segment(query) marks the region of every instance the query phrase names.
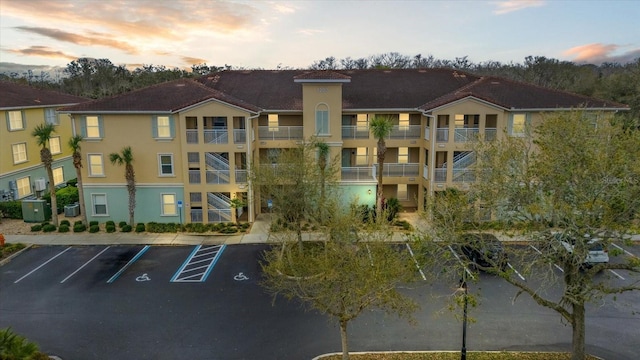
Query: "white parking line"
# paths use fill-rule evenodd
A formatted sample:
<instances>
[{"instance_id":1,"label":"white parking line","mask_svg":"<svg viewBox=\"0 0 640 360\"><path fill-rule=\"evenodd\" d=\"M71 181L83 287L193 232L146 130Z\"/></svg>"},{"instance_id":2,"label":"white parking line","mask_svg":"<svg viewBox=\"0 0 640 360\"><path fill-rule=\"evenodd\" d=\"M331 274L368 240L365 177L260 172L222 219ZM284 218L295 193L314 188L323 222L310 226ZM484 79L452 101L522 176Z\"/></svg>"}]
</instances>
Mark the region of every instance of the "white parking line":
<instances>
[{"instance_id":1,"label":"white parking line","mask_svg":"<svg viewBox=\"0 0 640 360\"><path fill-rule=\"evenodd\" d=\"M609 271L620 279L623 280L625 280L625 278L620 275L616 272L610 269L608 269Z\"/></svg>"},{"instance_id":2,"label":"white parking line","mask_svg":"<svg viewBox=\"0 0 640 360\"><path fill-rule=\"evenodd\" d=\"M537 252L542 255L542 252L532 245L528 245L532 248ZM564 272L563 268L562 268L556 264L553 264L557 269L564 273Z\"/></svg>"},{"instance_id":3,"label":"white parking line","mask_svg":"<svg viewBox=\"0 0 640 360\"><path fill-rule=\"evenodd\" d=\"M70 249L72 248L70 247L59 253L42 264L14 282L15 283L17 283L33 273L41 268L50 262Z\"/></svg>"},{"instance_id":4,"label":"white parking line","mask_svg":"<svg viewBox=\"0 0 640 360\"><path fill-rule=\"evenodd\" d=\"M620 250L621 250L628 255L633 257L637 257L637 256L623 248L613 243L611 243L611 245L619 249Z\"/></svg>"},{"instance_id":5,"label":"white parking line","mask_svg":"<svg viewBox=\"0 0 640 360\"><path fill-rule=\"evenodd\" d=\"M63 283L74 275L82 269L91 262L98 257L103 253L111 247L109 246L108 246L100 252L84 264L79 268L64 279L59 283Z\"/></svg>"},{"instance_id":6,"label":"white parking line","mask_svg":"<svg viewBox=\"0 0 640 360\"><path fill-rule=\"evenodd\" d=\"M420 267L410 246L407 242L406 245L406 246L413 259L416 266L424 281L428 280L427 279L423 271Z\"/></svg>"},{"instance_id":7,"label":"white parking line","mask_svg":"<svg viewBox=\"0 0 640 360\"><path fill-rule=\"evenodd\" d=\"M507 265L524 281L526 281L526 279L511 265L508 261Z\"/></svg>"},{"instance_id":8,"label":"white parking line","mask_svg":"<svg viewBox=\"0 0 640 360\"><path fill-rule=\"evenodd\" d=\"M467 266L465 266L463 261L462 260L456 252L451 246L452 245L448 245L448 247L455 257L465 268L465 272L469 275L471 279L475 280L475 277L473 273L469 270Z\"/></svg>"}]
</instances>

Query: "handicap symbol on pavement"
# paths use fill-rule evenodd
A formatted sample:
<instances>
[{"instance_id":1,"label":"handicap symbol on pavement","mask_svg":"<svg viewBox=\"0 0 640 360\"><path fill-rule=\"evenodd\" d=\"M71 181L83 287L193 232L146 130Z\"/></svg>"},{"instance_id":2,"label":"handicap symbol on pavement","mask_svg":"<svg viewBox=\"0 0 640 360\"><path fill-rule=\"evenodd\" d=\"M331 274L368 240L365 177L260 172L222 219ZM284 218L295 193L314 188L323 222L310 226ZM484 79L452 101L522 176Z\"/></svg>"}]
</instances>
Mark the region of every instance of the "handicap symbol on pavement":
<instances>
[{"instance_id":1,"label":"handicap symbol on pavement","mask_svg":"<svg viewBox=\"0 0 640 360\"><path fill-rule=\"evenodd\" d=\"M144 273L143 275L136 277L136 281L139 282L149 281L151 280L147 274L148 273Z\"/></svg>"},{"instance_id":2,"label":"handicap symbol on pavement","mask_svg":"<svg viewBox=\"0 0 640 360\"><path fill-rule=\"evenodd\" d=\"M243 274L243 272L241 272L234 276L234 280L239 281L244 281L249 279L248 277Z\"/></svg>"}]
</instances>

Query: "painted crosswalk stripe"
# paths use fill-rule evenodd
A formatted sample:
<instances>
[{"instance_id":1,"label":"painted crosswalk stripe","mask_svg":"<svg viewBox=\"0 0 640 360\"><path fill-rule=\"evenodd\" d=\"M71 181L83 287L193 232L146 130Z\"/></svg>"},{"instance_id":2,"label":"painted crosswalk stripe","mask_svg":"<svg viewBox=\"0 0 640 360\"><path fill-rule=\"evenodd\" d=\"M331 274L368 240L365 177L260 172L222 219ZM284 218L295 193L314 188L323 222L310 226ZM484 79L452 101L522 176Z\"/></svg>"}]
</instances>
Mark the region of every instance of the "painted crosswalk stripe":
<instances>
[{"instance_id":1,"label":"painted crosswalk stripe","mask_svg":"<svg viewBox=\"0 0 640 360\"><path fill-rule=\"evenodd\" d=\"M204 282L207 278L227 245L221 245L207 246L197 245L182 265L177 271L171 279L170 282Z\"/></svg>"}]
</instances>

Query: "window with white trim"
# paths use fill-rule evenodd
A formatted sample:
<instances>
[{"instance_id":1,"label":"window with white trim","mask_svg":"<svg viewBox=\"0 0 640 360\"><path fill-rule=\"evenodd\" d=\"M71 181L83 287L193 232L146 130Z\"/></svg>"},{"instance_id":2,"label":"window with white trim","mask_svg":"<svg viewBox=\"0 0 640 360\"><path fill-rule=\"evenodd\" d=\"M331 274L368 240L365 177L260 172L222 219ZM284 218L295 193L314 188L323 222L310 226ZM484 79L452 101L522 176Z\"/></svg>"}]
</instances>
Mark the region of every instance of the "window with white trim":
<instances>
[{"instance_id":1,"label":"window with white trim","mask_svg":"<svg viewBox=\"0 0 640 360\"><path fill-rule=\"evenodd\" d=\"M107 202L107 198L106 194L92 194L92 203L93 215L96 216L107 216L108 214Z\"/></svg>"},{"instance_id":2,"label":"window with white trim","mask_svg":"<svg viewBox=\"0 0 640 360\"><path fill-rule=\"evenodd\" d=\"M103 137L102 128L102 119L98 116L86 116L83 120L83 136L88 139L99 139Z\"/></svg>"},{"instance_id":3,"label":"window with white trim","mask_svg":"<svg viewBox=\"0 0 640 360\"><path fill-rule=\"evenodd\" d=\"M405 164L409 162L409 152L408 147L399 147L398 150L398 163L400 163Z\"/></svg>"},{"instance_id":4,"label":"window with white trim","mask_svg":"<svg viewBox=\"0 0 640 360\"><path fill-rule=\"evenodd\" d=\"M508 129L509 135L513 136L517 136L521 137L525 135L528 119L527 114L523 113L516 114L512 114L509 120Z\"/></svg>"},{"instance_id":5,"label":"window with white trim","mask_svg":"<svg viewBox=\"0 0 640 360\"><path fill-rule=\"evenodd\" d=\"M13 163L16 164L22 163L27 161L27 158L26 143L18 143L12 145Z\"/></svg>"},{"instance_id":6,"label":"window with white trim","mask_svg":"<svg viewBox=\"0 0 640 360\"><path fill-rule=\"evenodd\" d=\"M24 197L32 194L32 190L30 182L30 178L29 176L21 178L17 179L16 178L16 182L18 194L18 198L22 198Z\"/></svg>"},{"instance_id":7,"label":"window with white trim","mask_svg":"<svg viewBox=\"0 0 640 360\"><path fill-rule=\"evenodd\" d=\"M176 195L174 194L161 194L161 204L162 214L160 215L167 216L177 215L176 199Z\"/></svg>"},{"instance_id":8,"label":"window with white trim","mask_svg":"<svg viewBox=\"0 0 640 360\"><path fill-rule=\"evenodd\" d=\"M57 168L53 168L52 170L53 174L54 184L57 185L64 183L64 176L63 167L59 167Z\"/></svg>"},{"instance_id":9,"label":"window with white trim","mask_svg":"<svg viewBox=\"0 0 640 360\"><path fill-rule=\"evenodd\" d=\"M174 175L173 158L173 154L158 154L159 170L159 175L162 176L170 176Z\"/></svg>"},{"instance_id":10,"label":"window with white trim","mask_svg":"<svg viewBox=\"0 0 640 360\"><path fill-rule=\"evenodd\" d=\"M58 125L59 125L60 121L59 122L59 117L54 108L46 108L45 110L44 108L45 116L45 121L47 124Z\"/></svg>"},{"instance_id":11,"label":"window with white trim","mask_svg":"<svg viewBox=\"0 0 640 360\"><path fill-rule=\"evenodd\" d=\"M9 131L24 130L25 128L24 113L20 110L16 110L12 111L7 111L6 113L7 123L7 127Z\"/></svg>"},{"instance_id":12,"label":"window with white trim","mask_svg":"<svg viewBox=\"0 0 640 360\"><path fill-rule=\"evenodd\" d=\"M60 154L62 152L61 145L61 139L58 135L57 137L51 137L49 141L49 145L50 151L52 155Z\"/></svg>"},{"instance_id":13,"label":"window with white trim","mask_svg":"<svg viewBox=\"0 0 640 360\"><path fill-rule=\"evenodd\" d=\"M278 114L268 114L268 125L269 131L278 131L278 125L279 127L278 118Z\"/></svg>"},{"instance_id":14,"label":"window with white trim","mask_svg":"<svg viewBox=\"0 0 640 360\"><path fill-rule=\"evenodd\" d=\"M170 139L174 137L174 125L173 120L171 116L153 116L153 137L157 139Z\"/></svg>"},{"instance_id":15,"label":"window with white trim","mask_svg":"<svg viewBox=\"0 0 640 360\"><path fill-rule=\"evenodd\" d=\"M88 154L88 160L89 176L104 176L103 155L101 154Z\"/></svg>"},{"instance_id":16,"label":"window with white trim","mask_svg":"<svg viewBox=\"0 0 640 360\"><path fill-rule=\"evenodd\" d=\"M407 184L398 184L397 187L397 198L401 200L407 200L408 198L408 189Z\"/></svg>"},{"instance_id":17,"label":"window with white trim","mask_svg":"<svg viewBox=\"0 0 640 360\"><path fill-rule=\"evenodd\" d=\"M325 104L318 104L316 107L316 112L315 116L316 122L316 134L325 135L329 135L329 107Z\"/></svg>"}]
</instances>

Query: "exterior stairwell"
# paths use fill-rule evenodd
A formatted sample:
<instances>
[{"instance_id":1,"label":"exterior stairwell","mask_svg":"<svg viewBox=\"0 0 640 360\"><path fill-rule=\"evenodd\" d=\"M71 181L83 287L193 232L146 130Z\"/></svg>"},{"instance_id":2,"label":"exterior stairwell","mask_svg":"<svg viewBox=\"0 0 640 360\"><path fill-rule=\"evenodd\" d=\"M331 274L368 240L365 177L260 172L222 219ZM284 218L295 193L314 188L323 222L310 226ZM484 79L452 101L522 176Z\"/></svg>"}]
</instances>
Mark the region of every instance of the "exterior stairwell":
<instances>
[{"instance_id":1,"label":"exterior stairwell","mask_svg":"<svg viewBox=\"0 0 640 360\"><path fill-rule=\"evenodd\" d=\"M472 181L476 178L473 175L473 171L469 168L473 166L476 161L476 154L470 150L466 152L462 152L455 156L453 160L453 182L459 182ZM442 167L446 168L448 164L444 163Z\"/></svg>"},{"instance_id":2,"label":"exterior stairwell","mask_svg":"<svg viewBox=\"0 0 640 360\"><path fill-rule=\"evenodd\" d=\"M225 222L232 221L231 208L231 199L227 196L222 193L207 193L208 215L209 222Z\"/></svg>"},{"instance_id":3,"label":"exterior stairwell","mask_svg":"<svg viewBox=\"0 0 640 360\"><path fill-rule=\"evenodd\" d=\"M220 155L213 153L208 153L208 151L205 155L205 161L207 169L207 183L222 184L228 184L230 181L230 171L229 160Z\"/></svg>"}]
</instances>

